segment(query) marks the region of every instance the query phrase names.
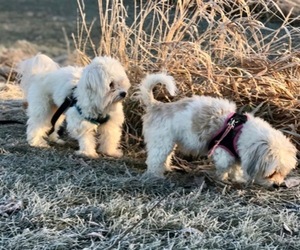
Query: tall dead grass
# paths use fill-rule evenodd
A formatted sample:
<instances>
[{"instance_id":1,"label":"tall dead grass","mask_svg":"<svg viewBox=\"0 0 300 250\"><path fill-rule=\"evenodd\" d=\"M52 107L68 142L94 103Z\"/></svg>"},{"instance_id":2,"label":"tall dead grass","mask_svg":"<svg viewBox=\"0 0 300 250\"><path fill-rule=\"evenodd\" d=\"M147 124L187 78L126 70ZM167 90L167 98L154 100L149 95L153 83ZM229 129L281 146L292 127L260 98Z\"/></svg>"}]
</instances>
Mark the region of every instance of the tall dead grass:
<instances>
[{"instance_id":1,"label":"tall dead grass","mask_svg":"<svg viewBox=\"0 0 300 250\"><path fill-rule=\"evenodd\" d=\"M270 122L273 126L290 136L299 149L300 125L300 87L300 28L291 25L296 21L289 14L285 16L275 2L262 0L256 1L241 0L232 2L228 0L216 1L189 0L167 1L149 1L135 0L133 9L127 9L124 0L98 0L99 6L99 25L100 41L93 41L91 34L91 28L97 28L94 22L89 26L85 20L84 5L78 0L80 19L77 34L73 36L77 50L81 58L87 58L89 47L93 55L110 55L119 59L127 69L133 88L137 85L145 74L162 70L166 70L177 79L180 94L176 99L195 94L221 96L235 101L241 110L256 110L256 114ZM125 146L132 145L140 141L142 111L135 100L130 99L126 102L125 109L127 120L127 134ZM161 88L155 95L159 100L168 101ZM276 16L277 23L269 21Z\"/></svg>"}]
</instances>

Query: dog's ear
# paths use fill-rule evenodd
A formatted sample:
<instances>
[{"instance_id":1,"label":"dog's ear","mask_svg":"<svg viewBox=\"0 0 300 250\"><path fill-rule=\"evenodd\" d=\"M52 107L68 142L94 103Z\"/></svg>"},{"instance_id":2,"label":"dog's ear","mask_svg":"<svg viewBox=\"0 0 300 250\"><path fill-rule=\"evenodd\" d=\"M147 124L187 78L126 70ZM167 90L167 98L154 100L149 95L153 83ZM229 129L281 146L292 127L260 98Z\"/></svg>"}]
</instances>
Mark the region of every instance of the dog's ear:
<instances>
[{"instance_id":1,"label":"dog's ear","mask_svg":"<svg viewBox=\"0 0 300 250\"><path fill-rule=\"evenodd\" d=\"M101 89L103 90L103 86L105 85L105 74L101 66L99 65L97 65L89 68L86 73L85 80L86 89L89 91L94 92L98 92L100 88Z\"/></svg>"}]
</instances>

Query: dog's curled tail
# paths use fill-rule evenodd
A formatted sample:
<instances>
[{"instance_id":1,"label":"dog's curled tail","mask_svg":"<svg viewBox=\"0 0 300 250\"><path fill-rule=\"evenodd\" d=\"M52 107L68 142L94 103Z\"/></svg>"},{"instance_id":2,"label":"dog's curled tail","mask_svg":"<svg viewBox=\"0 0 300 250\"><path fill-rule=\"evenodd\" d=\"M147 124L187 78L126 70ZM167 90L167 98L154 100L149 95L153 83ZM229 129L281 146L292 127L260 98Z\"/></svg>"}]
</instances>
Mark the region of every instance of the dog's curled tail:
<instances>
[{"instance_id":1,"label":"dog's curled tail","mask_svg":"<svg viewBox=\"0 0 300 250\"><path fill-rule=\"evenodd\" d=\"M32 80L31 78L35 75L49 72L57 70L60 66L52 60L52 59L47 56L43 54L39 54L33 57L22 61L18 64L16 68L17 74L17 79L20 83L20 85L22 89L25 94L26 97L27 95L28 89Z\"/></svg>"},{"instance_id":2,"label":"dog's curled tail","mask_svg":"<svg viewBox=\"0 0 300 250\"><path fill-rule=\"evenodd\" d=\"M147 108L158 101L154 99L153 93L153 88L159 83L165 86L171 96L175 96L177 91L176 85L173 77L164 73L158 73L154 74L150 74L145 77L142 81L139 87L138 95L138 99L140 99Z\"/></svg>"}]
</instances>

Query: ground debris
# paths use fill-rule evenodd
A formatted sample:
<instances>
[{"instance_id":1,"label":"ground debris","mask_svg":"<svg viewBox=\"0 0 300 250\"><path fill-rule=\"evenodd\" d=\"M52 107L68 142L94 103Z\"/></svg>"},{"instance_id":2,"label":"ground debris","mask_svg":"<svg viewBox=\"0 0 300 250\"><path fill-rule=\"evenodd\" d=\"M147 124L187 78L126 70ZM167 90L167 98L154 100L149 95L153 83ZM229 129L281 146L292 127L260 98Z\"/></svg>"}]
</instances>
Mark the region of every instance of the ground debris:
<instances>
[{"instance_id":1,"label":"ground debris","mask_svg":"<svg viewBox=\"0 0 300 250\"><path fill-rule=\"evenodd\" d=\"M0 202L0 216L7 216L17 211L18 211L23 208L23 202L22 200L8 199L10 200Z\"/></svg>"}]
</instances>

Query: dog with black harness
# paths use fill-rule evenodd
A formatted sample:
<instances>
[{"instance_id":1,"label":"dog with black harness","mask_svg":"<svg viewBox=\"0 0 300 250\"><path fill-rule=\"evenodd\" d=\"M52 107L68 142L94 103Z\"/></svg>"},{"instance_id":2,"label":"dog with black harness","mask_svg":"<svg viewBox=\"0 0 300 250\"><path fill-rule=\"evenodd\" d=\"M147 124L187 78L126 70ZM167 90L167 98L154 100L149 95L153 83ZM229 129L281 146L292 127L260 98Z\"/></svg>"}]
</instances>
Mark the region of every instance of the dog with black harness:
<instances>
[{"instance_id":1,"label":"dog with black harness","mask_svg":"<svg viewBox=\"0 0 300 250\"><path fill-rule=\"evenodd\" d=\"M124 116L122 102L126 96L130 84L128 78L124 69L120 62L110 57L96 57L85 67L76 67L70 66L64 67L60 67L50 58L43 54L39 54L34 57L21 62L17 68L20 84L28 103L27 113L28 117L27 126L27 140L30 145L36 147L49 147L46 139L63 145L64 141L59 136L58 132L64 120L66 120L68 134L79 142L79 150L75 153L91 158L97 158L100 152L107 155L115 157L121 157L120 141L122 132L122 125L124 121Z\"/></svg>"}]
</instances>

